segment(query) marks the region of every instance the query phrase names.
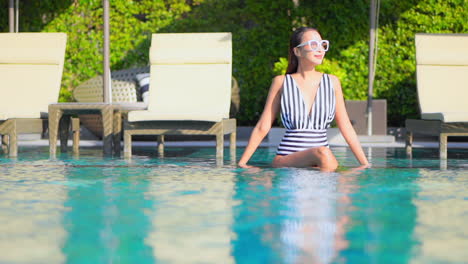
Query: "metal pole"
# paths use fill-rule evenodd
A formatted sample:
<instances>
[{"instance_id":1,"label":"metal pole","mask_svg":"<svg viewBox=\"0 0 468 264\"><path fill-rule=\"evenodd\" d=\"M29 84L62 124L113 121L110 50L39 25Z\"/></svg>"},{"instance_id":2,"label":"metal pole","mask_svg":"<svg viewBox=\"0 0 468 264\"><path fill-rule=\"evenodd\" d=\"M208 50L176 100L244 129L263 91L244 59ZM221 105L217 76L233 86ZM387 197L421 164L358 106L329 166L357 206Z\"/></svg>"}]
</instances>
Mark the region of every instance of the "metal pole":
<instances>
[{"instance_id":1,"label":"metal pole","mask_svg":"<svg viewBox=\"0 0 468 264\"><path fill-rule=\"evenodd\" d=\"M104 55L103 68L103 97L105 103L111 103L112 99L111 98L112 95L110 89L110 50L109 37L110 33L109 26L109 0L103 0L103 6L104 10L103 14L104 18L104 36L103 51Z\"/></svg>"},{"instance_id":2,"label":"metal pole","mask_svg":"<svg viewBox=\"0 0 468 264\"><path fill-rule=\"evenodd\" d=\"M19 0L16 0L15 17L15 32L18 33L19 31Z\"/></svg>"},{"instance_id":3,"label":"metal pole","mask_svg":"<svg viewBox=\"0 0 468 264\"><path fill-rule=\"evenodd\" d=\"M375 74L374 67L375 67L374 62L375 41L376 21L376 0L371 0L370 15L370 30L369 51L368 74L368 91L367 114L367 120L368 118L367 125L368 135L372 135L372 112L373 90L374 78Z\"/></svg>"},{"instance_id":4,"label":"metal pole","mask_svg":"<svg viewBox=\"0 0 468 264\"><path fill-rule=\"evenodd\" d=\"M10 0L9 3L9 32L12 33L13 33L15 28L14 24L15 22L15 17L14 19L15 13L14 0Z\"/></svg>"}]
</instances>

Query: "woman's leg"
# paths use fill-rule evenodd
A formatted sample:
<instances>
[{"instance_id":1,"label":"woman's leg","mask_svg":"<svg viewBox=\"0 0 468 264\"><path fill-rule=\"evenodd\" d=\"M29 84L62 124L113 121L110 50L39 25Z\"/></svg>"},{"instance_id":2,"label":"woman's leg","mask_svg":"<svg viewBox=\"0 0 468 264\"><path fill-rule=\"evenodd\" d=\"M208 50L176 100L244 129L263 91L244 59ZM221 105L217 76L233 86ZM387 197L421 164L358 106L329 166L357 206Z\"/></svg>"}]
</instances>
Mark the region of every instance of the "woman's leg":
<instances>
[{"instance_id":1,"label":"woman's leg","mask_svg":"<svg viewBox=\"0 0 468 264\"><path fill-rule=\"evenodd\" d=\"M318 147L316 148L312 148L287 155L284 156L278 155L274 158L273 163L273 167L318 167L322 171L334 171L338 168L338 163L335 157L329 148L325 147Z\"/></svg>"}]
</instances>

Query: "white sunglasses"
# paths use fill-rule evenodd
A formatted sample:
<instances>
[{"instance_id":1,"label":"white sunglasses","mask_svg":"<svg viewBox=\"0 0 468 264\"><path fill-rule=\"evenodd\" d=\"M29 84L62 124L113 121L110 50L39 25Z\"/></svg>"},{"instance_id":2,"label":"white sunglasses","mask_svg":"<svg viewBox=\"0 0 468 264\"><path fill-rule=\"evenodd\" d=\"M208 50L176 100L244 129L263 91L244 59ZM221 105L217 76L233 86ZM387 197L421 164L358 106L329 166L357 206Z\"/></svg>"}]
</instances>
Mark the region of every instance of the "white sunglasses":
<instances>
[{"instance_id":1,"label":"white sunglasses","mask_svg":"<svg viewBox=\"0 0 468 264\"><path fill-rule=\"evenodd\" d=\"M320 49L321 47L324 51L328 51L329 47L329 41L327 40L319 40L321 41L315 40L309 40L309 41L302 43L296 46L297 48L302 47L308 45L310 49L309 51L316 51Z\"/></svg>"}]
</instances>

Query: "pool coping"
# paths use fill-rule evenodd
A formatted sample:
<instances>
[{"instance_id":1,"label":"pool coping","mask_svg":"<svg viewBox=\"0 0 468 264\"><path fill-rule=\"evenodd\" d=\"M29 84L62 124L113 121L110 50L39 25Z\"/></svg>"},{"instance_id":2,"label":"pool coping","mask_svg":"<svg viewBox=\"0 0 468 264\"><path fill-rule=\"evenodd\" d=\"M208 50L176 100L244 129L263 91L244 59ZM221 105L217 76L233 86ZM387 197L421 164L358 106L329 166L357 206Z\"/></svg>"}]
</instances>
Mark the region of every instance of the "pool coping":
<instances>
[{"instance_id":1,"label":"pool coping","mask_svg":"<svg viewBox=\"0 0 468 264\"><path fill-rule=\"evenodd\" d=\"M399 138L392 135L374 135L370 136L364 135L358 135L359 141L363 147L392 148L405 148L405 142ZM215 140L189 140L185 141L181 140L173 141L166 141L164 146L171 147L215 147ZM49 146L49 139L41 139L39 135L26 135L19 135L18 142L18 146ZM260 147L272 147L276 148L280 142L285 128L272 128L267 137L261 142ZM328 138L330 147L347 147L348 145L342 136L336 128L330 128L328 132ZM84 128L80 142L80 147L102 147L102 142L92 135ZM438 143L437 138L425 137L420 138L415 138L413 145L414 148L438 148ZM239 127L237 135L237 147L246 147L253 127ZM132 145L139 147L147 147L157 146L157 141L133 141ZM448 142L448 148L468 148L468 142ZM229 146L229 140L225 140L225 146ZM72 145L71 139L68 145Z\"/></svg>"},{"instance_id":2,"label":"pool coping","mask_svg":"<svg viewBox=\"0 0 468 264\"><path fill-rule=\"evenodd\" d=\"M212 141L166 141L164 146L171 147L215 147L215 141L211 140ZM396 141L391 143L381 142L361 142L362 147L394 148L405 148L405 143L401 141ZM22 140L18 142L18 145L23 146L32 146L42 147L49 146L49 141L44 139L37 140ZM416 141L412 144L414 148L438 148L438 142L432 141ZM80 147L101 147L103 142L99 140L80 140ZM157 141L134 141L132 145L138 147L157 147ZM468 148L468 142L448 142L448 148ZM279 142L275 142L264 140L259 147L272 147L276 148ZM330 141L329 143L330 147L348 147L347 142ZM237 147L243 147L247 146L248 140L237 140ZM229 142L225 142L225 147L229 146ZM71 139L69 142L69 146L73 145Z\"/></svg>"}]
</instances>

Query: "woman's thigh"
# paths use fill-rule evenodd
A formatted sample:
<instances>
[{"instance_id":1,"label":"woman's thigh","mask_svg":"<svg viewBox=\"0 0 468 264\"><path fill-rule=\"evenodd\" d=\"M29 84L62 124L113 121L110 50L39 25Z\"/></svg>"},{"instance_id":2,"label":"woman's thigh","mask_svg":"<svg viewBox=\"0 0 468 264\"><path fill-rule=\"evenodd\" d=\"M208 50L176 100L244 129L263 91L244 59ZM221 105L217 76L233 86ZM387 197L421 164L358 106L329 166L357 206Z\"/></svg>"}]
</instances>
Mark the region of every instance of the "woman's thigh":
<instances>
[{"instance_id":1,"label":"woman's thigh","mask_svg":"<svg viewBox=\"0 0 468 264\"><path fill-rule=\"evenodd\" d=\"M315 148L312 148L287 155L284 156L278 155L274 158L273 163L273 167L318 167L322 169L331 170L335 170L338 165L335 157L329 148L325 147L319 147Z\"/></svg>"}]
</instances>

